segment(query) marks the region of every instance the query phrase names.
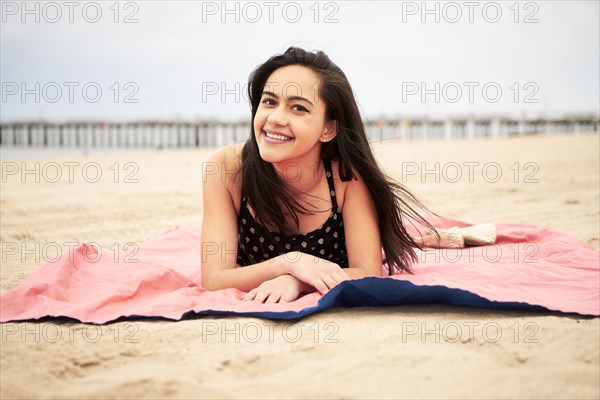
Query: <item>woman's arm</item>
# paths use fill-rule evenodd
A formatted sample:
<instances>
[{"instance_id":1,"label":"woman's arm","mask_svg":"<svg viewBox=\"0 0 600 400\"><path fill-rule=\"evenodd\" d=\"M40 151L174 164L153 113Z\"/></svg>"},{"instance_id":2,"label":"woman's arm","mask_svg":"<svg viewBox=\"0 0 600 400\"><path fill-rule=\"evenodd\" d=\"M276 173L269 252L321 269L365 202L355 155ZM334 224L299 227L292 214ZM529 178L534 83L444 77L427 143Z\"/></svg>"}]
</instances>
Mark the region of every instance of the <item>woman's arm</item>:
<instances>
[{"instance_id":1,"label":"woman's arm","mask_svg":"<svg viewBox=\"0 0 600 400\"><path fill-rule=\"evenodd\" d=\"M374 203L368 189L359 174L355 171L358 180L352 180L347 183L344 198L343 210L342 210L349 263L350 267L343 270L352 278L356 279L368 276L382 277L382 247L376 211Z\"/></svg>"},{"instance_id":2,"label":"woman's arm","mask_svg":"<svg viewBox=\"0 0 600 400\"><path fill-rule=\"evenodd\" d=\"M219 183L215 183L216 178L207 177L204 184L204 213L201 240L201 278L203 288L213 291L228 288L234 288L248 292L265 282L270 281L282 275L288 274L299 282L301 293L310 293L318 290L323 294L342 280L349 278L338 265L311 255L300 252L290 252L262 262L236 269L237 253L237 216L233 202L228 190L223 191Z\"/></svg>"},{"instance_id":3,"label":"woman's arm","mask_svg":"<svg viewBox=\"0 0 600 400\"><path fill-rule=\"evenodd\" d=\"M217 150L208 160L203 176L203 199L204 207L201 240L201 275L202 285L205 289L213 291L228 288L234 288L248 292L263 283L284 274L289 274L306 284L302 288L308 292L313 288L324 294L340 282L351 277L336 264L302 252L290 252L262 262L236 269L237 253L237 215L232 194L236 191L234 170L240 163L236 154L236 145Z\"/></svg>"},{"instance_id":4,"label":"woman's arm","mask_svg":"<svg viewBox=\"0 0 600 400\"><path fill-rule=\"evenodd\" d=\"M234 172L236 164L235 146L227 146L213 153L206 164L203 173L203 219L201 237L201 272L202 286L206 289L212 291L227 288L236 288L242 291L249 291L264 282L289 272L289 264L280 256L270 260L240 268L236 268L237 254L237 215L231 193L234 187Z\"/></svg>"}]
</instances>

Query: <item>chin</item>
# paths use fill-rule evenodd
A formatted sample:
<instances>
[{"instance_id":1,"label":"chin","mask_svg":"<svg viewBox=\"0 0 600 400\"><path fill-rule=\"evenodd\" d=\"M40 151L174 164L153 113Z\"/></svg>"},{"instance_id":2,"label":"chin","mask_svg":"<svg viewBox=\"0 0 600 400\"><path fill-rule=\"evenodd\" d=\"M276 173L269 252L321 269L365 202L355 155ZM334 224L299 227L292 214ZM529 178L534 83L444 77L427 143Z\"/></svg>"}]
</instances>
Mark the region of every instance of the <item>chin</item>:
<instances>
[{"instance_id":1,"label":"chin","mask_svg":"<svg viewBox=\"0 0 600 400\"><path fill-rule=\"evenodd\" d=\"M275 163L279 162L284 161L284 158L279 154L273 154L273 152L266 150L261 149L259 145L259 154L262 160L268 163Z\"/></svg>"}]
</instances>

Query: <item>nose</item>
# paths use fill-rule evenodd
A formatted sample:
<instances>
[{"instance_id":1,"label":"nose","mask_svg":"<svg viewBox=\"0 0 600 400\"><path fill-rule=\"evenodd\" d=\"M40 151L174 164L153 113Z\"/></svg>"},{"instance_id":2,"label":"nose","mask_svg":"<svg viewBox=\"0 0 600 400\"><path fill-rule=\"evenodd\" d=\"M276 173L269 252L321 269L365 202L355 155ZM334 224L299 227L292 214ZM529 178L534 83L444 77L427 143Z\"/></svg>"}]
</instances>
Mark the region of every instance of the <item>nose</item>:
<instances>
[{"instance_id":1,"label":"nose","mask_svg":"<svg viewBox=\"0 0 600 400\"><path fill-rule=\"evenodd\" d=\"M283 126L287 125L287 119L285 111L285 107L282 103L280 105L270 110L270 112L267 118L268 123L273 126Z\"/></svg>"}]
</instances>

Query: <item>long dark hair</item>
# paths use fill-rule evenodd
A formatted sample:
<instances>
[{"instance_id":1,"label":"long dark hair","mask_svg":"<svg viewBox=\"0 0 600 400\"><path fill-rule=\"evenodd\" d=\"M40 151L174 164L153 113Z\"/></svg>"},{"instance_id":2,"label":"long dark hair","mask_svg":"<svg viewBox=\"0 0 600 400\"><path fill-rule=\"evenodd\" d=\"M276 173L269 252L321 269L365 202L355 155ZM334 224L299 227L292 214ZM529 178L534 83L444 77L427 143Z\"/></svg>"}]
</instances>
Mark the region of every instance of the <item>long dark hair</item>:
<instances>
[{"instance_id":1,"label":"long dark hair","mask_svg":"<svg viewBox=\"0 0 600 400\"><path fill-rule=\"evenodd\" d=\"M385 255L383 262L388 264L390 276L395 273L394 268L411 273L410 265L418 259L414 248L422 249L408 234L404 224L406 215L434 230L432 225L417 213L409 203L426 210L425 206L405 188L384 174L379 167L373 155L353 92L347 78L341 69L322 51L312 53L296 47L289 47L284 54L274 56L256 68L249 77L248 91L252 114L250 136L242 149L242 190L255 213L255 220L265 226L273 225L283 234L289 233L284 216L289 215L299 225L298 214L311 214L298 200L297 194L282 180L272 164L262 160L255 135L253 122L268 78L275 70L285 66L298 65L310 68L320 77L319 96L326 104L326 119L337 121L337 134L331 141L322 143L321 158L339 161L339 176L342 181L356 180L352 167L361 176L373 199L376 209L382 245Z\"/></svg>"}]
</instances>

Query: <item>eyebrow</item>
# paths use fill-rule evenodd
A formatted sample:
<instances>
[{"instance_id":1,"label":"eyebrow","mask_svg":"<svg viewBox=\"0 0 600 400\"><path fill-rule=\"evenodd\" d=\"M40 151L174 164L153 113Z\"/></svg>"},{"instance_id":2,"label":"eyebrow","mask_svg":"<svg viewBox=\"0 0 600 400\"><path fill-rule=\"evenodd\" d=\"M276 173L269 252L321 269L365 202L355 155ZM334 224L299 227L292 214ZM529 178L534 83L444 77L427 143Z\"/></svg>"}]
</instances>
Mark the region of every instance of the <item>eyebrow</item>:
<instances>
[{"instance_id":1,"label":"eyebrow","mask_svg":"<svg viewBox=\"0 0 600 400\"><path fill-rule=\"evenodd\" d=\"M312 102L305 98L300 96L290 96L289 98L288 96L288 101L303 101L308 102L311 106L315 106L314 105ZM278 97L275 93L268 91L263 91L263 95L268 95L273 97L277 99Z\"/></svg>"}]
</instances>

